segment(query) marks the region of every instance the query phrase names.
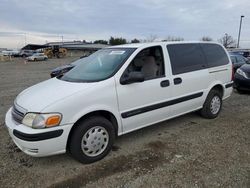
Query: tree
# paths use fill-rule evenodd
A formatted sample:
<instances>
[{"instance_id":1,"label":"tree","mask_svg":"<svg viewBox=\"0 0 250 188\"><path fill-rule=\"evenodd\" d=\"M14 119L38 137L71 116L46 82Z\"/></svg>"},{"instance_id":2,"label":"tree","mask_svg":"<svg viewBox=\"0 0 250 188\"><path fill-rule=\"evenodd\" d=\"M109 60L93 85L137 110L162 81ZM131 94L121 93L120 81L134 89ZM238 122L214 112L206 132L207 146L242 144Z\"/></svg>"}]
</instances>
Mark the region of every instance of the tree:
<instances>
[{"instance_id":1,"label":"tree","mask_svg":"<svg viewBox=\"0 0 250 188\"><path fill-rule=\"evenodd\" d=\"M167 38L162 40L163 41L184 41L184 38L181 37L169 36Z\"/></svg>"},{"instance_id":2,"label":"tree","mask_svg":"<svg viewBox=\"0 0 250 188\"><path fill-rule=\"evenodd\" d=\"M155 35L151 34L146 40L143 41L148 42L153 42L157 39L157 35Z\"/></svg>"},{"instance_id":3,"label":"tree","mask_svg":"<svg viewBox=\"0 0 250 188\"><path fill-rule=\"evenodd\" d=\"M236 42L233 38L232 36L231 36L226 33L222 38L218 40L225 48L235 47L236 43Z\"/></svg>"},{"instance_id":4,"label":"tree","mask_svg":"<svg viewBox=\"0 0 250 188\"><path fill-rule=\"evenodd\" d=\"M97 44L108 44L108 41L104 40L96 40L92 43Z\"/></svg>"},{"instance_id":5,"label":"tree","mask_svg":"<svg viewBox=\"0 0 250 188\"><path fill-rule=\"evenodd\" d=\"M123 37L118 38L110 37L109 42L110 45L115 45L126 44L127 43L126 39L122 38Z\"/></svg>"},{"instance_id":6,"label":"tree","mask_svg":"<svg viewBox=\"0 0 250 188\"><path fill-rule=\"evenodd\" d=\"M213 39L211 37L207 36L203 36L201 39L201 41L213 41Z\"/></svg>"},{"instance_id":7,"label":"tree","mask_svg":"<svg viewBox=\"0 0 250 188\"><path fill-rule=\"evenodd\" d=\"M140 41L139 40L135 38L136 39L131 40L131 43L140 43Z\"/></svg>"}]
</instances>

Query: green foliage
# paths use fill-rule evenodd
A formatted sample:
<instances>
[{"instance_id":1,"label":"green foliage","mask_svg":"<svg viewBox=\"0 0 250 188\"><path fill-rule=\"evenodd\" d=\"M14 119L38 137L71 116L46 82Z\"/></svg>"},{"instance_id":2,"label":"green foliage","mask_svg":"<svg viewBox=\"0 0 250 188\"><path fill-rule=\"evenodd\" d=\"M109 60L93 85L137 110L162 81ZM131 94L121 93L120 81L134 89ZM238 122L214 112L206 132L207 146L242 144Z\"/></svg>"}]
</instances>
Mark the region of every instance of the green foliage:
<instances>
[{"instance_id":1,"label":"green foliage","mask_svg":"<svg viewBox=\"0 0 250 188\"><path fill-rule=\"evenodd\" d=\"M109 42L110 45L115 45L126 44L127 43L126 39L122 38L123 37L118 38L110 37Z\"/></svg>"},{"instance_id":2,"label":"green foliage","mask_svg":"<svg viewBox=\"0 0 250 188\"><path fill-rule=\"evenodd\" d=\"M96 40L92 43L97 44L108 44L108 41L104 40Z\"/></svg>"},{"instance_id":3,"label":"green foliage","mask_svg":"<svg viewBox=\"0 0 250 188\"><path fill-rule=\"evenodd\" d=\"M136 39L131 40L131 43L140 43L140 41L139 40L135 38Z\"/></svg>"},{"instance_id":4,"label":"green foliage","mask_svg":"<svg viewBox=\"0 0 250 188\"><path fill-rule=\"evenodd\" d=\"M203 36L201 39L201 41L213 41L213 39L211 37L207 36Z\"/></svg>"}]
</instances>

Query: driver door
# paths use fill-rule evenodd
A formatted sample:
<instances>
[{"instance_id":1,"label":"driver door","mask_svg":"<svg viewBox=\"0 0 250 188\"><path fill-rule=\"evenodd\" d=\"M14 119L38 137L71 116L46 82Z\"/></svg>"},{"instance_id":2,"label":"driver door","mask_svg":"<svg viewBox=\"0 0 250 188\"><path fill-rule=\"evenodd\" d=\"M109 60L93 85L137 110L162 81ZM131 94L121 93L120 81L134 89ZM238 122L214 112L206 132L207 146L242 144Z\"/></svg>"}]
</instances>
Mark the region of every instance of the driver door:
<instances>
[{"instance_id":1,"label":"driver door","mask_svg":"<svg viewBox=\"0 0 250 188\"><path fill-rule=\"evenodd\" d=\"M166 119L169 117L169 112L170 106L167 105L167 101L171 96L171 88L169 80L169 72L165 70L164 55L162 46L155 46L153 47L147 48L140 51L130 63L124 72L121 77L116 77L116 83L119 109L121 114L123 127L123 133L129 132L146 126ZM145 81L141 82L125 84L121 84L120 80L128 76L132 72L141 72L144 76Z\"/></svg>"}]
</instances>

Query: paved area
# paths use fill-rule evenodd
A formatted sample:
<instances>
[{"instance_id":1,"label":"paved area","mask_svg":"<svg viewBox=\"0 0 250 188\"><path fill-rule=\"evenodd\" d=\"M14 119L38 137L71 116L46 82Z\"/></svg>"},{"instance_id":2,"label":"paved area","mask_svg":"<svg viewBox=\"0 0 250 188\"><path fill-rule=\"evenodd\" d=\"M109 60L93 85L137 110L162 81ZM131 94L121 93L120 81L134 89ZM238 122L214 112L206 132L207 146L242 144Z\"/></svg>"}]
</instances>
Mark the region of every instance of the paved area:
<instances>
[{"instance_id":1,"label":"paved area","mask_svg":"<svg viewBox=\"0 0 250 188\"><path fill-rule=\"evenodd\" d=\"M119 137L116 141L112 151L107 157L100 161L89 165L83 165L70 158L67 154L50 157L40 158L35 158L28 156L19 150L13 143L10 138L4 125L4 117L7 110L12 105L16 95L26 88L34 84L49 78L49 72L53 68L70 62L77 58L55 59L49 60L45 62L30 62L25 64L22 59L17 58L12 62L0 62L0 176L0 183L1 187L97 187L202 187L250 187L250 94L248 93L241 95L236 92L228 99L224 102L222 111L220 115L217 119L211 120L204 119L196 113L192 113L142 129L138 131Z\"/></svg>"}]
</instances>

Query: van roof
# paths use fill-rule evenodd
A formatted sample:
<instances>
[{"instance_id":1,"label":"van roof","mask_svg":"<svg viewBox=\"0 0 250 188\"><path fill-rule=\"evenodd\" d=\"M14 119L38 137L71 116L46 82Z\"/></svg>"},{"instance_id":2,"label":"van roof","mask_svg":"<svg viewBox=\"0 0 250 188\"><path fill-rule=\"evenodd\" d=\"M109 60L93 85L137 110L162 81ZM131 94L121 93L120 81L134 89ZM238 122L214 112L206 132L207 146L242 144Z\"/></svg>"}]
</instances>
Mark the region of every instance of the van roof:
<instances>
[{"instance_id":1,"label":"van roof","mask_svg":"<svg viewBox=\"0 0 250 188\"><path fill-rule=\"evenodd\" d=\"M169 41L167 42L156 42L140 43L133 43L120 45L107 47L108 48L135 48L146 47L155 45L159 45L176 44L180 44L197 43L204 43L217 44L222 45L216 42L204 41Z\"/></svg>"}]
</instances>

